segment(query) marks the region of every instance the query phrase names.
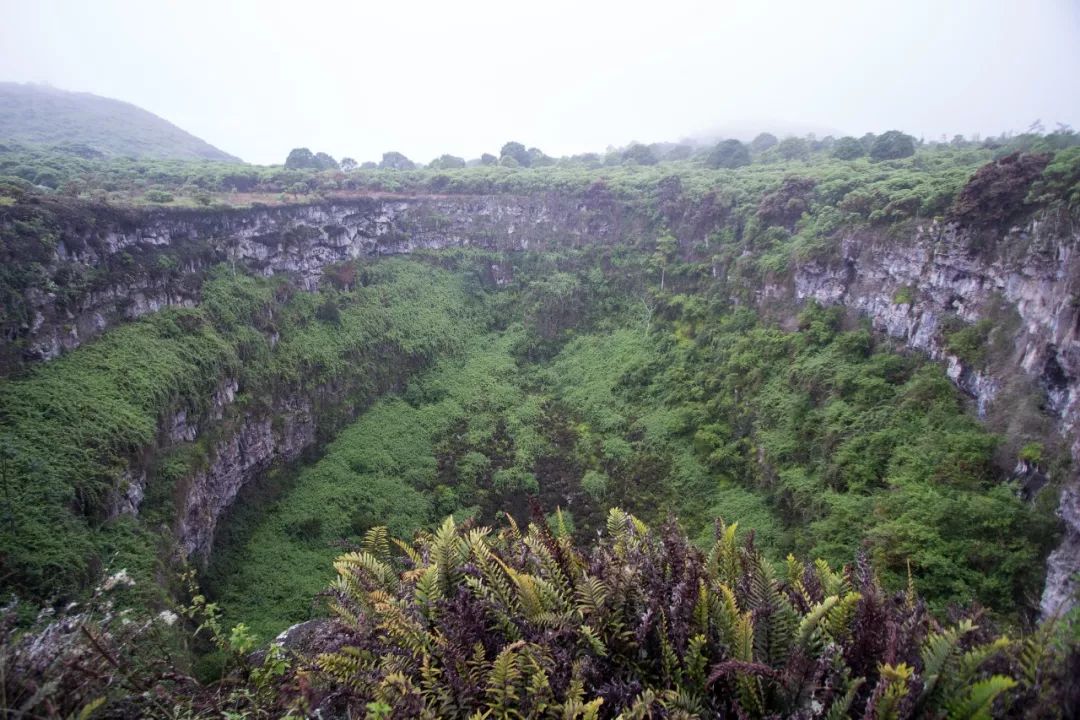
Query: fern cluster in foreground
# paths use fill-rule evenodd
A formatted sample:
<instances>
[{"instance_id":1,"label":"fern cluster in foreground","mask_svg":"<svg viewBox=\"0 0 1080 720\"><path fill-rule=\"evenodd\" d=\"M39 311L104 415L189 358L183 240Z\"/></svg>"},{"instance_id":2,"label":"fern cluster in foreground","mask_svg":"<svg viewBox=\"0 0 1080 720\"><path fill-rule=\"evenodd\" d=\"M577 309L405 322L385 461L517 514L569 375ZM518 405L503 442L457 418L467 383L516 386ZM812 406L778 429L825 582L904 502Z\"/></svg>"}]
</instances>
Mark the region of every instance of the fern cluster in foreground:
<instances>
[{"instance_id":1,"label":"fern cluster in foreground","mask_svg":"<svg viewBox=\"0 0 1080 720\"><path fill-rule=\"evenodd\" d=\"M567 532L539 521L523 531L512 520L500 531L446 520L434 534L421 534L415 544L394 541L404 555L394 556L385 528L371 529L361 550L340 556L330 606L338 621L352 632L339 647L315 659L324 693L318 702L329 714L371 714L382 717L570 718L629 717L972 718L1011 714L1038 703L1054 716L1053 693L1066 691L1053 677L1062 652L1049 650L1048 629L1021 642L993 635L974 611L940 627L913 590L888 597L865 559L837 571L824 562L802 563L789 556L785 571L776 571L753 546L752 533L744 545L737 542L734 527L717 523L716 542L706 555L690 545L672 522L655 532L633 516L613 508L601 538L589 552L575 548Z\"/></svg>"},{"instance_id":2,"label":"fern cluster in foreground","mask_svg":"<svg viewBox=\"0 0 1080 720\"><path fill-rule=\"evenodd\" d=\"M115 587L135 582L123 569L98 587L91 604L46 617L33 631L17 631L13 608L0 608L0 716L53 718L166 718L180 720L300 718L681 718L866 718L1072 718L1080 711L1080 653L1075 620L1049 622L1020 640L998 635L978 610L954 613L942 626L913 589L887 595L865 557L838 571L822 561L771 566L754 547L752 534L737 542L736 527L717 523L715 544L707 554L691 546L673 521L656 530L616 508L591 550L575 548L559 512L550 523L539 518L524 531L509 517L500 531L448 519L433 533L420 533L413 544L390 540L386 527L369 530L361 546L337 558L338 578L327 593L333 617L295 628L280 642L252 656L254 638L243 623L229 629L187 572L191 600L177 611L144 618L116 604ZM218 673L185 665L188 644L218 653Z\"/></svg>"}]
</instances>

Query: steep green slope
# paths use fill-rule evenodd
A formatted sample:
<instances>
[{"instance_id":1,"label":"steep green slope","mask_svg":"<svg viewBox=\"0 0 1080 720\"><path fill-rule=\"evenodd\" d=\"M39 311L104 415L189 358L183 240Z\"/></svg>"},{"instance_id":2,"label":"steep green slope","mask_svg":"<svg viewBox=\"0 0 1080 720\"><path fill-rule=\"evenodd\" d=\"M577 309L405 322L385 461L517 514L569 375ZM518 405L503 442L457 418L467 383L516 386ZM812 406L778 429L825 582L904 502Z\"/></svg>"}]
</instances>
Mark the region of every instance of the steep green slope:
<instances>
[{"instance_id":1,"label":"steep green slope","mask_svg":"<svg viewBox=\"0 0 1080 720\"><path fill-rule=\"evenodd\" d=\"M505 510L524 523L536 509L548 515L560 507L579 538L593 537L614 504L655 522L671 513L702 547L711 541L715 517L737 519L769 560L779 562L791 551L843 565L864 551L871 556L886 588L902 589L910 577L935 609L979 600L1004 616L1018 617L1037 590L1054 527L1047 508L1026 506L993 463L997 439L980 425L940 367L876 341L864 327L846 325L841 311L808 306L788 332L700 289L684 294L652 287L657 316L647 319L635 310L625 267L605 279L595 271L611 259L565 253L514 255L517 276L513 285L487 294L494 333L478 328L461 356L446 357L396 395L383 399L340 434L317 463L300 471L262 514L239 511L219 546L207 587L225 606L230 621L248 623L264 640L293 623L322 613L313 596L329 581L331 561L340 548L357 545L370 528L385 524L398 536L432 528L448 513L494 523ZM576 311L583 297L603 314Z\"/></svg>"},{"instance_id":2,"label":"steep green slope","mask_svg":"<svg viewBox=\"0 0 1080 720\"><path fill-rule=\"evenodd\" d=\"M79 154L147 158L238 162L239 159L220 150L163 119L132 104L87 93L70 92L35 84L0 83L0 142L55 146Z\"/></svg>"},{"instance_id":3,"label":"steep green slope","mask_svg":"<svg viewBox=\"0 0 1080 720\"><path fill-rule=\"evenodd\" d=\"M0 565L6 588L36 599L77 594L110 559L150 580L158 543L170 541L159 537L161 526L170 526L178 510L177 486L211 458L214 434L175 448L148 466L146 497L138 519L112 514L115 491L128 487L128 464L153 458L159 419L182 408L194 417L206 409L212 390L228 377L239 382L237 402L226 412L265 412L276 396L333 383L343 402L363 403L414 369L460 346L463 331L476 323L460 279L421 264L388 261L364 273L364 287L302 294L282 278L257 279L218 268L205 288L203 305L194 309L170 309L112 331L100 340L16 380L0 381L0 445L4 488L0 500Z\"/></svg>"}]
</instances>

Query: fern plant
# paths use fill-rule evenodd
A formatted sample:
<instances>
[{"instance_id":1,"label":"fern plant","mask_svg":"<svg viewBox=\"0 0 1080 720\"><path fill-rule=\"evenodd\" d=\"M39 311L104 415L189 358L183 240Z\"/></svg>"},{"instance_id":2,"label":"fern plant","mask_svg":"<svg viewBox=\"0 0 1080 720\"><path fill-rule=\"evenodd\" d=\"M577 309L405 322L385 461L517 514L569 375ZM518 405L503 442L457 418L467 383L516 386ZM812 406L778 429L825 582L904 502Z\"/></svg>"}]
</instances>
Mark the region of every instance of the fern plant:
<instances>
[{"instance_id":1,"label":"fern plant","mask_svg":"<svg viewBox=\"0 0 1080 720\"><path fill-rule=\"evenodd\" d=\"M345 646L314 658L323 689L341 711L356 715L372 702L390 708L391 717L547 718L650 717L981 718L1004 712L1027 679L1017 666L1016 677L989 671L991 663L1009 669L1014 643L1004 636L985 641L971 618L942 629L911 592L891 596L882 590L865 558L843 569L788 558L784 573L777 573L748 540L737 542L736 527L717 522L715 545L705 554L692 547L672 521L655 531L620 509L611 509L602 538L587 552L540 519L523 530L510 517L499 531L447 519L436 531L418 536L414 543L394 542L401 554L392 557L385 528L370 530L360 551L343 555L335 565L339 576L330 591L333 614L351 632Z\"/></svg>"}]
</instances>

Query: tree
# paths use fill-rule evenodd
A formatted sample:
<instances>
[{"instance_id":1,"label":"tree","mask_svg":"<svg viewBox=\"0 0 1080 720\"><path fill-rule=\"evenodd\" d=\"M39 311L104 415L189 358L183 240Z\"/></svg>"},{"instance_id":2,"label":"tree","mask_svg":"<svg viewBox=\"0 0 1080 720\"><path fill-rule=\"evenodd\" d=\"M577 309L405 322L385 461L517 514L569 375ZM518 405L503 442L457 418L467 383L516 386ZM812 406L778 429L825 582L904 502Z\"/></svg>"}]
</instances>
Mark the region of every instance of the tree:
<instances>
[{"instance_id":1,"label":"tree","mask_svg":"<svg viewBox=\"0 0 1080 720\"><path fill-rule=\"evenodd\" d=\"M677 144L668 151L664 157L665 160L672 161L685 160L690 158L694 152L694 148L688 144Z\"/></svg>"},{"instance_id":2,"label":"tree","mask_svg":"<svg viewBox=\"0 0 1080 720\"><path fill-rule=\"evenodd\" d=\"M728 139L717 144L708 156L707 163L710 167L719 168L734 168L750 164L751 160L750 154L745 144L736 139Z\"/></svg>"},{"instance_id":3,"label":"tree","mask_svg":"<svg viewBox=\"0 0 1080 720\"><path fill-rule=\"evenodd\" d=\"M872 160L879 161L909 157L915 154L914 138L897 130L890 130L875 138L869 153Z\"/></svg>"},{"instance_id":4,"label":"tree","mask_svg":"<svg viewBox=\"0 0 1080 720\"><path fill-rule=\"evenodd\" d=\"M597 153L584 153L571 156L568 161L575 165L580 165L590 169L595 169L603 166L604 162L602 157Z\"/></svg>"},{"instance_id":5,"label":"tree","mask_svg":"<svg viewBox=\"0 0 1080 720\"><path fill-rule=\"evenodd\" d=\"M391 151L383 154L382 160L379 165L379 169L404 170L412 170L416 168L415 163L399 152L395 151Z\"/></svg>"},{"instance_id":6,"label":"tree","mask_svg":"<svg viewBox=\"0 0 1080 720\"><path fill-rule=\"evenodd\" d=\"M751 141L750 146L751 150L757 153L763 152L777 145L778 141L775 135L767 132L763 132L758 135Z\"/></svg>"},{"instance_id":7,"label":"tree","mask_svg":"<svg viewBox=\"0 0 1080 720\"><path fill-rule=\"evenodd\" d=\"M319 152L314 155L315 169L320 170L335 170L340 169L338 162L330 155L324 152Z\"/></svg>"},{"instance_id":8,"label":"tree","mask_svg":"<svg viewBox=\"0 0 1080 720\"><path fill-rule=\"evenodd\" d=\"M313 169L317 167L315 156L307 147L302 148L294 148L289 154L285 162L285 167L289 169Z\"/></svg>"},{"instance_id":9,"label":"tree","mask_svg":"<svg viewBox=\"0 0 1080 720\"><path fill-rule=\"evenodd\" d=\"M378 164L372 161L365 161L360 165L360 169L365 170L374 170L379 168Z\"/></svg>"},{"instance_id":10,"label":"tree","mask_svg":"<svg viewBox=\"0 0 1080 720\"><path fill-rule=\"evenodd\" d=\"M804 160L808 158L809 154L809 148L807 143L804 139L797 137L787 137L777 145L776 150L781 157L786 160L792 160L799 159Z\"/></svg>"},{"instance_id":11,"label":"tree","mask_svg":"<svg viewBox=\"0 0 1080 720\"><path fill-rule=\"evenodd\" d=\"M500 163L509 166L505 161L506 158L511 158L521 167L529 167L531 164L531 157L528 151L522 143L511 141L504 144L500 152Z\"/></svg>"},{"instance_id":12,"label":"tree","mask_svg":"<svg viewBox=\"0 0 1080 720\"><path fill-rule=\"evenodd\" d=\"M480 164L483 166L493 166L498 165L499 159L493 155L489 153L483 153L480 158Z\"/></svg>"},{"instance_id":13,"label":"tree","mask_svg":"<svg viewBox=\"0 0 1080 720\"><path fill-rule=\"evenodd\" d=\"M858 139L851 136L844 136L837 140L832 152L832 156L838 159L845 160L852 160L864 156L866 151L862 144Z\"/></svg>"},{"instance_id":14,"label":"tree","mask_svg":"<svg viewBox=\"0 0 1080 720\"><path fill-rule=\"evenodd\" d=\"M442 170L451 169L458 169L466 167L466 163L464 159L459 157L448 154L444 154L430 162L430 168Z\"/></svg>"},{"instance_id":15,"label":"tree","mask_svg":"<svg viewBox=\"0 0 1080 720\"><path fill-rule=\"evenodd\" d=\"M350 172L355 170L360 166L355 159L348 157L343 157L340 163L340 169L346 172Z\"/></svg>"},{"instance_id":16,"label":"tree","mask_svg":"<svg viewBox=\"0 0 1080 720\"><path fill-rule=\"evenodd\" d=\"M548 166L554 164L554 160L538 148L534 147L528 149L529 163L529 167L537 167Z\"/></svg>"},{"instance_id":17,"label":"tree","mask_svg":"<svg viewBox=\"0 0 1080 720\"><path fill-rule=\"evenodd\" d=\"M638 143L634 143L624 150L622 154L622 164L655 165L657 162L657 158L649 147Z\"/></svg>"}]
</instances>

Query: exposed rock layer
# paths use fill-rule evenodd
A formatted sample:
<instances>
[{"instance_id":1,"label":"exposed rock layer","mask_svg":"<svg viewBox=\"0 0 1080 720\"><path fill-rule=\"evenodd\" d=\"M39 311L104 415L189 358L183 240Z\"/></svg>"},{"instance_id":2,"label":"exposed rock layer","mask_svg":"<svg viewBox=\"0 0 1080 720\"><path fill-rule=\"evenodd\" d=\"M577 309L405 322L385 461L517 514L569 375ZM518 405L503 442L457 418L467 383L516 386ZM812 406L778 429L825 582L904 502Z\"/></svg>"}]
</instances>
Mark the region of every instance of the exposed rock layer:
<instances>
[{"instance_id":1,"label":"exposed rock layer","mask_svg":"<svg viewBox=\"0 0 1080 720\"><path fill-rule=\"evenodd\" d=\"M845 236L834 259L804 263L795 270L792 280L795 297L848 306L869 317L875 328L946 363L949 377L975 400L980 414L984 416L1007 387L1023 376L1034 380L1045 395L1045 407L1069 445L1075 464L1080 464L1080 234L1066 218L1043 217L1011 230L1005 237L979 235L936 223L918 227L912 236L898 239L867 231L856 231ZM1059 512L1067 531L1062 545L1049 557L1047 583L1040 605L1046 615L1073 601L1077 587L1074 575L1080 571L1080 502L1075 477L1067 481ZM998 344L1006 346L986 366L969 364L949 350L943 330L947 321L954 317L969 323L990 318L998 329Z\"/></svg>"},{"instance_id":2,"label":"exposed rock layer","mask_svg":"<svg viewBox=\"0 0 1080 720\"><path fill-rule=\"evenodd\" d=\"M75 300L34 288L26 296L33 320L22 332L27 360L50 360L117 324L172 305L192 305L198 300L200 273L209 265L228 261L262 274L291 273L307 290L316 287L325 266L359 257L402 254L423 248L468 247L521 250L555 244L577 244L621 237L635 215L605 198L577 201L547 195L534 197L470 196L391 198L355 198L326 204L213 211L160 211L100 224L93 229L69 232L60 240L49 276L65 263L97 268L122 253L135 257L168 247L182 251L183 265L163 271L155 267L133 269L83 293Z\"/></svg>"}]
</instances>

